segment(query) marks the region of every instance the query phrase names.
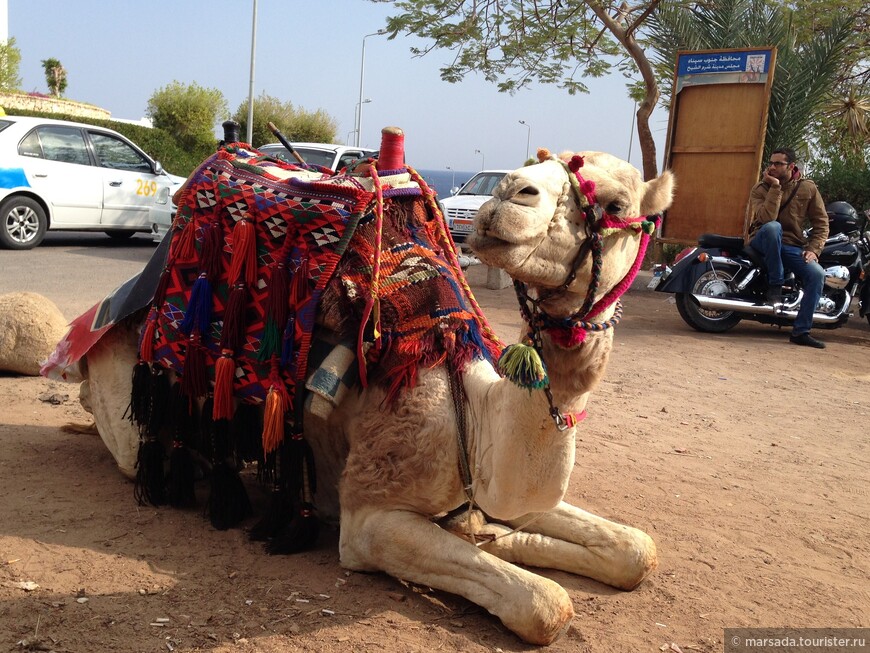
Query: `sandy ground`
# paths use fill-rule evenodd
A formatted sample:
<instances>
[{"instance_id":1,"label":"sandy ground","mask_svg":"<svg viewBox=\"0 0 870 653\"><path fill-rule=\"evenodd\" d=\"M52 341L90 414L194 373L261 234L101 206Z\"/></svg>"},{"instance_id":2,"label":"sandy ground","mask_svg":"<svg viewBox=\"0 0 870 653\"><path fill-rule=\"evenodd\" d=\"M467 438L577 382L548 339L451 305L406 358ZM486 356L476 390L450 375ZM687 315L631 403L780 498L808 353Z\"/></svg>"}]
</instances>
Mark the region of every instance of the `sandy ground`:
<instances>
[{"instance_id":1,"label":"sandy ground","mask_svg":"<svg viewBox=\"0 0 870 653\"><path fill-rule=\"evenodd\" d=\"M555 652L722 651L724 627L870 627L870 483L870 394L870 327L856 317L847 328L817 334L829 344L825 352L791 346L784 331L747 322L721 337L695 333L682 323L669 296L644 290L641 282L625 298L625 314L605 379L594 395L577 443L577 460L567 499L595 513L645 529L657 541L661 567L640 587L630 594L560 572L543 572L567 588L577 613L570 630L549 649ZM63 423L88 421L77 402L77 387L38 378L0 377L0 650L75 653L187 651L292 652L533 651L483 610L461 598L387 577L347 572L338 565L337 533L325 530L315 551L291 557L269 557L241 531L216 532L200 512L139 507L97 435L63 433ZM511 289L491 291L481 287L480 269L471 268L474 290L498 332L512 342L520 320Z\"/></svg>"}]
</instances>

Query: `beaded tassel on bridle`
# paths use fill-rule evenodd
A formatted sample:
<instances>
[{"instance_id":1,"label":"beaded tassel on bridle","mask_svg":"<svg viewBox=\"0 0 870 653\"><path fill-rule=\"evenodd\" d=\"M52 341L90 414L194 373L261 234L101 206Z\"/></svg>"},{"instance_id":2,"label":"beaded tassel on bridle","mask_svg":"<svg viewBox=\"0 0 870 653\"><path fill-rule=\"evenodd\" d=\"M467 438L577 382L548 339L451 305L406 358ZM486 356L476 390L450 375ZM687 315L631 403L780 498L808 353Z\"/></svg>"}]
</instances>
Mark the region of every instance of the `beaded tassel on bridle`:
<instances>
[{"instance_id":1,"label":"beaded tassel on bridle","mask_svg":"<svg viewBox=\"0 0 870 653\"><path fill-rule=\"evenodd\" d=\"M523 318L530 328L522 341L506 348L498 362L499 371L508 379L525 389L542 389L547 397L551 416L559 430L570 428L585 417L585 411L578 414L564 414L555 406L545 365L541 356L543 348L542 331L546 330L556 344L564 348L572 348L583 344L588 332L600 332L614 327L622 317L622 306L618 300L634 279L642 261L650 235L657 225L660 216L651 216L651 220L642 218L629 221L613 220L603 213L595 198L594 183L583 179L578 172L583 163L582 157L576 156L568 163L560 162L565 166L579 205L584 211L587 238L575 257L566 280L557 288L539 293L537 297L530 297L526 283L515 280L514 285ZM636 259L626 276L599 301L595 302L603 267L603 231L613 232L623 229L636 229L642 236ZM579 310L567 317L554 318L541 309L542 302L565 293L573 282L580 267L590 253L592 258L590 280L584 302ZM596 322L591 320L615 303L614 315L607 320ZM541 161L552 157L545 151L538 154Z\"/></svg>"}]
</instances>

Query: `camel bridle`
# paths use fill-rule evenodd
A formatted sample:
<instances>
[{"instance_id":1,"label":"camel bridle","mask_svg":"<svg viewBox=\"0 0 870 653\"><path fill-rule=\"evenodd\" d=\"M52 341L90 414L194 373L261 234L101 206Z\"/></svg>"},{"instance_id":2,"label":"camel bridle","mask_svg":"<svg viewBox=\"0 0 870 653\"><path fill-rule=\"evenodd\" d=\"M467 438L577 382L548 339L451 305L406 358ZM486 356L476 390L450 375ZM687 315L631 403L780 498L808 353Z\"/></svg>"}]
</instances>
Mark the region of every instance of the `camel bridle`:
<instances>
[{"instance_id":1,"label":"camel bridle","mask_svg":"<svg viewBox=\"0 0 870 653\"><path fill-rule=\"evenodd\" d=\"M542 358L543 346L542 332L546 331L556 345L567 349L583 345L588 332L598 332L613 328L622 318L622 306L619 299L633 281L641 265L650 235L660 223L661 215L621 219L605 212L597 201L594 182L584 179L579 171L583 164L583 158L575 155L568 163L551 156L562 165L567 174L577 204L583 212L583 224L586 236L573 260L565 280L557 287L537 292L535 298L530 295L528 285L521 281L514 280L514 287L523 317L530 328L522 344L535 350L543 370L543 378L530 385L512 377L513 381L525 387L542 389L547 397L551 417L560 432L574 426L586 416L586 410L576 413L562 413L555 404ZM642 238L634 263L620 282L596 302L603 266L604 241L608 236L620 234L626 231L633 231ZM591 278L583 304L579 310L566 317L552 317L541 307L542 303L565 295L576 278L578 270L591 255ZM592 320L616 303L613 317L603 321Z\"/></svg>"}]
</instances>

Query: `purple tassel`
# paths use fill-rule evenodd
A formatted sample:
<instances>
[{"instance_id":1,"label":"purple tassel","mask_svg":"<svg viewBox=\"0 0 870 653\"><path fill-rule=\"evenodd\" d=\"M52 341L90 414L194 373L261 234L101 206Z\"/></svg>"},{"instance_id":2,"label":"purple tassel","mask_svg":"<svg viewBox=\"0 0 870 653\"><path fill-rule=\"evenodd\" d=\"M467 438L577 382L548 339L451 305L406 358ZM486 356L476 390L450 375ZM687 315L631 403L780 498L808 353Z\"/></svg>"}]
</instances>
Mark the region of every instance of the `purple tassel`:
<instances>
[{"instance_id":1,"label":"purple tassel","mask_svg":"<svg viewBox=\"0 0 870 653\"><path fill-rule=\"evenodd\" d=\"M197 279L192 288L190 298L184 319L178 329L186 335L190 335L195 327L201 335L208 335L211 322L211 312L212 292L211 285L204 271Z\"/></svg>"}]
</instances>

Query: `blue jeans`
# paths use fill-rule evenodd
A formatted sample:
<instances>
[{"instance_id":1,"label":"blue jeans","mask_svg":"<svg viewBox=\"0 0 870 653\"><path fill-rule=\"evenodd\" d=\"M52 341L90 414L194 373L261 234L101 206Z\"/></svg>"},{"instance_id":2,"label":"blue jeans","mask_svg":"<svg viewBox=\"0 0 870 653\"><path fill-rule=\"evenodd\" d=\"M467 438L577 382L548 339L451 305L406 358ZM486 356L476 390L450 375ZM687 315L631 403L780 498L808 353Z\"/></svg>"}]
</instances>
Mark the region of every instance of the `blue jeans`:
<instances>
[{"instance_id":1,"label":"blue jeans","mask_svg":"<svg viewBox=\"0 0 870 653\"><path fill-rule=\"evenodd\" d=\"M769 284L781 286L784 280L784 268L790 270L800 279L804 293L797 316L791 333L796 336L809 332L812 326L812 317L821 294L824 282L824 269L816 262L804 262L802 248L782 243L782 227L780 223L773 221L764 224L750 242L750 246L763 255L767 267Z\"/></svg>"}]
</instances>

